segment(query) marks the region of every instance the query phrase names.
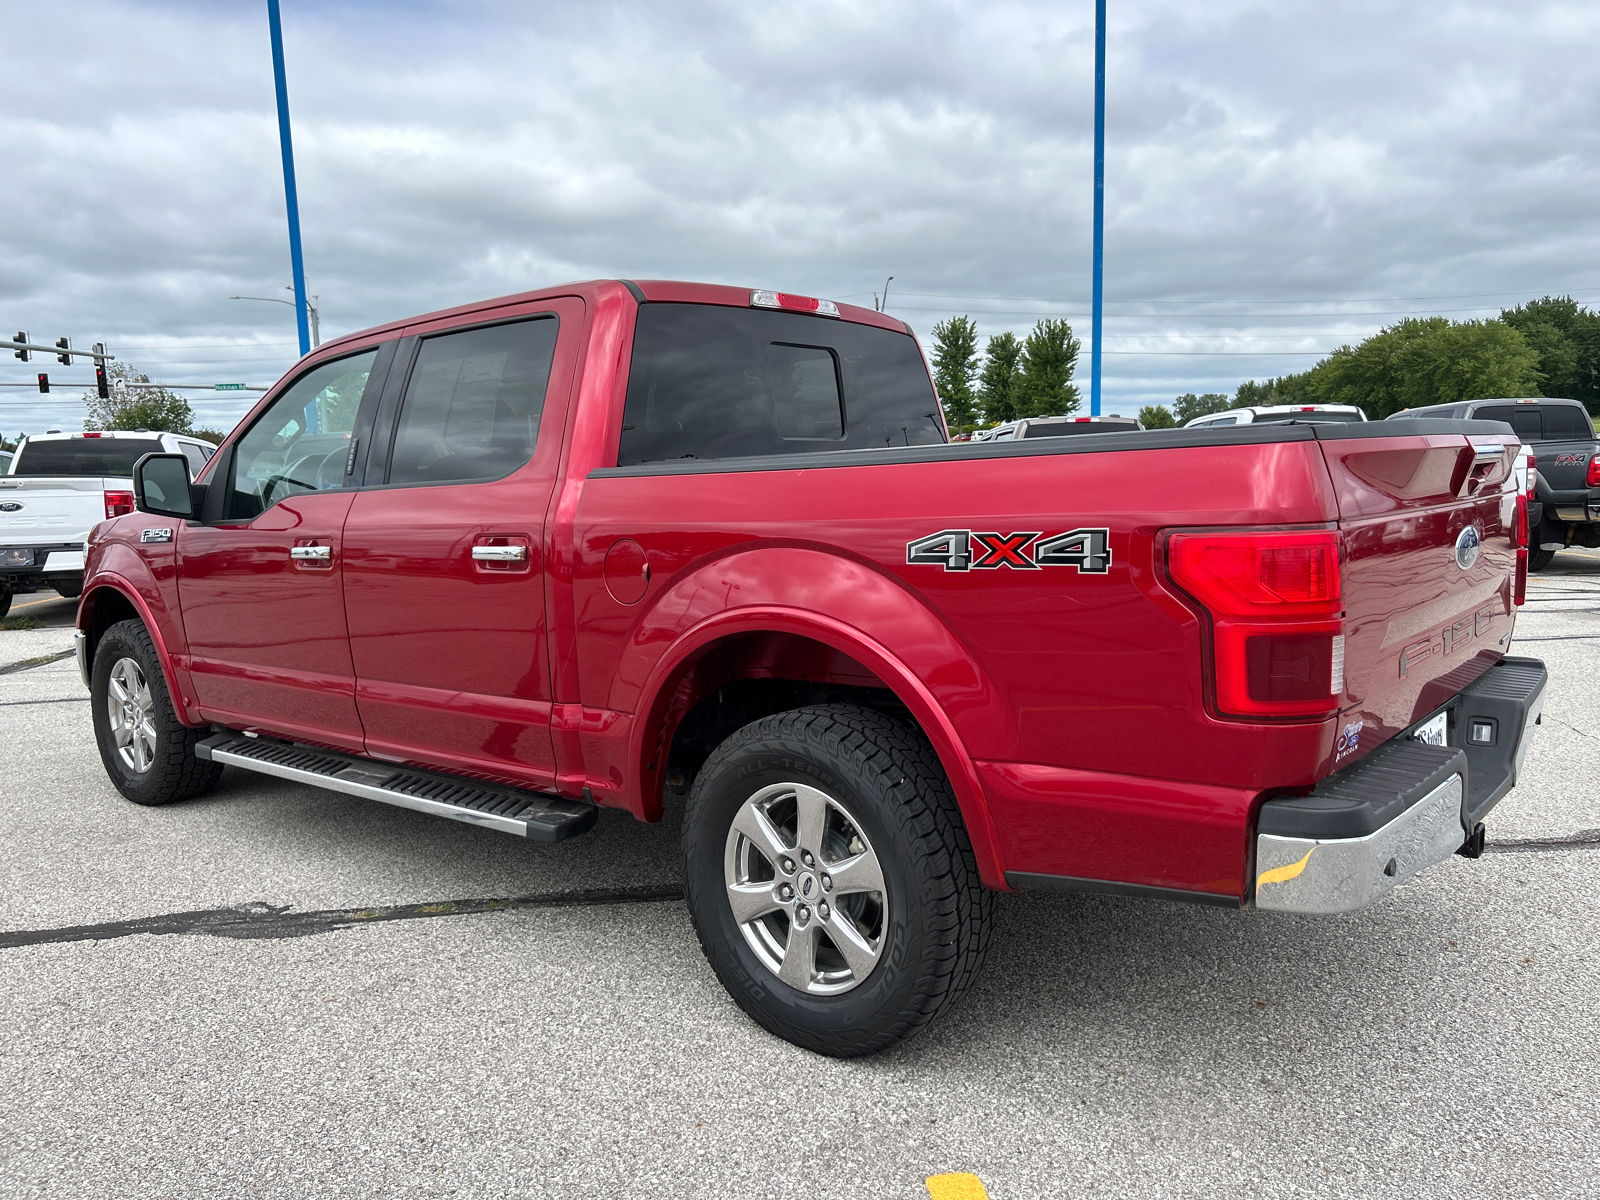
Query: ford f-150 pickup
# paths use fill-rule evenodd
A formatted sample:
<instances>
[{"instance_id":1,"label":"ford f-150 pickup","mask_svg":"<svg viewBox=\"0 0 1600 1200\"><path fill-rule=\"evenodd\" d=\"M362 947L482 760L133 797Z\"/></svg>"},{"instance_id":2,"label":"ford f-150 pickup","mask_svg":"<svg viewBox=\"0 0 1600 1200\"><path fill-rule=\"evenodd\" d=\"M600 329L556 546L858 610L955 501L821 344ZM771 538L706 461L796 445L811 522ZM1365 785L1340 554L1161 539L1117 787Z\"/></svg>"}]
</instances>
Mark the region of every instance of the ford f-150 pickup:
<instances>
[{"instance_id":1,"label":"ford f-150 pickup","mask_svg":"<svg viewBox=\"0 0 1600 1200\"><path fill-rule=\"evenodd\" d=\"M1147 431L950 445L927 365L909 329L889 315L786 293L668 282L603 281L556 287L401 321L325 344L278 383L193 480L181 455L151 454L134 467L135 512L96 527L76 635L100 752L112 784L134 803L161 804L201 794L226 764L545 840L582 834L606 805L651 822L681 805L687 905L710 966L744 1010L777 1035L833 1056L871 1053L913 1034L962 994L983 962L998 892L1027 889L1099 892L1303 914L1354 910L1451 855L1481 850L1484 817L1514 784L1547 681L1541 662L1506 655L1527 566L1526 495L1515 484L1516 439L1501 423L1431 420Z\"/></svg>"}]
</instances>

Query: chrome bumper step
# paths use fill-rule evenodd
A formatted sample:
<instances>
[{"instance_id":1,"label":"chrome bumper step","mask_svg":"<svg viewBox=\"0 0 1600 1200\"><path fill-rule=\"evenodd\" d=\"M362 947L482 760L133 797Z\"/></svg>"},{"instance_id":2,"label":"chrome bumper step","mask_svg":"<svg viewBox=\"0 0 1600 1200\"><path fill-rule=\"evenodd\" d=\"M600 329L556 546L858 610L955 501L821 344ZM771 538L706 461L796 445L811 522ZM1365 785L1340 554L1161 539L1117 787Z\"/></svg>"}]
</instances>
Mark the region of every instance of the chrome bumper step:
<instances>
[{"instance_id":1,"label":"chrome bumper step","mask_svg":"<svg viewBox=\"0 0 1600 1200\"><path fill-rule=\"evenodd\" d=\"M548 842L561 841L590 830L597 820L597 806L589 803L426 771L316 748L228 731L200 741L195 749L199 758L282 778Z\"/></svg>"}]
</instances>

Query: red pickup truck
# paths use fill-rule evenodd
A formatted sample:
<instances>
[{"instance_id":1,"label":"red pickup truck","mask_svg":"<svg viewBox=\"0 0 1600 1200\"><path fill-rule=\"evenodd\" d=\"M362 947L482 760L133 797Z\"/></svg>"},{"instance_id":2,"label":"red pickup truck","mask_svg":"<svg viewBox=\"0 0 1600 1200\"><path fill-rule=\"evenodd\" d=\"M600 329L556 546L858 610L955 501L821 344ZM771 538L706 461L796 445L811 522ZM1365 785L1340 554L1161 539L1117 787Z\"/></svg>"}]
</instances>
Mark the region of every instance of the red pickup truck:
<instances>
[{"instance_id":1,"label":"red pickup truck","mask_svg":"<svg viewBox=\"0 0 1600 1200\"><path fill-rule=\"evenodd\" d=\"M1312 914L1359 908L1432 863L1482 848L1482 817L1513 786L1547 679L1541 662L1506 656L1527 567L1526 503L1510 471L1518 440L1499 423L1431 420L1114 432L1088 437L950 445L926 363L908 328L888 315L785 293L669 282L600 281L548 289L397 322L324 345L271 390L198 475L178 455L150 454L135 469L136 511L96 527L76 638L110 781L132 802L158 805L204 792L227 764L549 841L583 833L604 804L653 822L681 804L687 901L708 961L741 1007L777 1035L833 1056L871 1053L914 1033L962 994L983 962L998 890L1092 891Z\"/></svg>"}]
</instances>

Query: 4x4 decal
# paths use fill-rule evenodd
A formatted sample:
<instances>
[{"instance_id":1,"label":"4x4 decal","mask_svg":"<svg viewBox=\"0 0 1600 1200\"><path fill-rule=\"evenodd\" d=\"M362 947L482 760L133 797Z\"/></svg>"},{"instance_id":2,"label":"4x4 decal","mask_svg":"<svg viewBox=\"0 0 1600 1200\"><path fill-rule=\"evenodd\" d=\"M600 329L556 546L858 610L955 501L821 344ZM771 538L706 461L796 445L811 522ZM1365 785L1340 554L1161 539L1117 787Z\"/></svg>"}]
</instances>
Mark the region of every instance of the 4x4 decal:
<instances>
[{"instance_id":1,"label":"4x4 decal","mask_svg":"<svg viewBox=\"0 0 1600 1200\"><path fill-rule=\"evenodd\" d=\"M1108 528L1078 529L1048 537L1038 532L1004 533L945 530L907 543L906 558L908 565L934 565L953 572L1009 567L1015 569L1035 570L1048 566L1071 566L1081 574L1107 574L1111 563Z\"/></svg>"}]
</instances>

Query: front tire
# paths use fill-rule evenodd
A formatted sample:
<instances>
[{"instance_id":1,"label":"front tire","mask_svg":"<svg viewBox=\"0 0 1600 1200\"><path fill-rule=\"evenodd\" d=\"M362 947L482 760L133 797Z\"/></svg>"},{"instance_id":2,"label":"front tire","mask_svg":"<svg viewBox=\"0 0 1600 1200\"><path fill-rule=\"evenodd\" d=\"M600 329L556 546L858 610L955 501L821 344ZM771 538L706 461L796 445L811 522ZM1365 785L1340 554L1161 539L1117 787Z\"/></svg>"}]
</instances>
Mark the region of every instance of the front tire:
<instances>
[{"instance_id":1,"label":"front tire","mask_svg":"<svg viewBox=\"0 0 1600 1200\"><path fill-rule=\"evenodd\" d=\"M109 627L96 647L91 679L91 698L95 733L102 761L111 782L124 797L137 804L155 806L195 797L214 787L223 767L200 759L194 753L194 746L207 731L186 727L177 718L151 637L140 620L126 620Z\"/></svg>"},{"instance_id":2,"label":"front tire","mask_svg":"<svg viewBox=\"0 0 1600 1200\"><path fill-rule=\"evenodd\" d=\"M1541 571L1549 566L1557 551L1534 547L1529 549L1528 569L1530 573Z\"/></svg>"},{"instance_id":3,"label":"front tire","mask_svg":"<svg viewBox=\"0 0 1600 1200\"><path fill-rule=\"evenodd\" d=\"M715 973L742 1009L768 1030L804 1048L840 1058L871 1054L909 1038L956 1002L975 978L985 958L995 899L984 889L956 801L935 753L914 730L874 710L828 704L777 714L744 727L718 746L696 779L686 810L684 840L688 905L703 949Z\"/></svg>"}]
</instances>

